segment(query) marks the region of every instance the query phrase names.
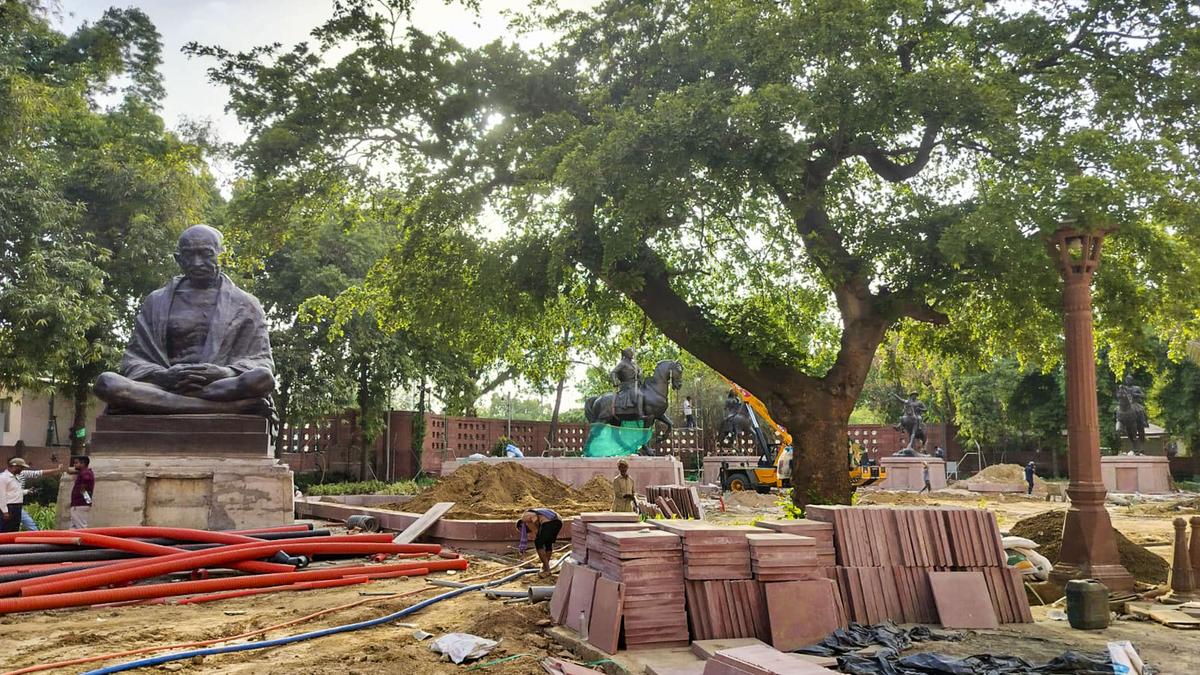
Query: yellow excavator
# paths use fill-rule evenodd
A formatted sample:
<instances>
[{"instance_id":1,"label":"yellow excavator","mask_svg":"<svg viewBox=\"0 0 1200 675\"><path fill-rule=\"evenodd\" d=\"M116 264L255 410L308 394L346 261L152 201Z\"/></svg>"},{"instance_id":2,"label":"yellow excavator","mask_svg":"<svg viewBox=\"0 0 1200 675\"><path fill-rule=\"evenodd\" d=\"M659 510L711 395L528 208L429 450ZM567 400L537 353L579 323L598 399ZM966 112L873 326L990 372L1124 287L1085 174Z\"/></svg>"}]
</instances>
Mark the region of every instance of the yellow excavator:
<instances>
[{"instance_id":1,"label":"yellow excavator","mask_svg":"<svg viewBox=\"0 0 1200 675\"><path fill-rule=\"evenodd\" d=\"M721 375L723 379L746 404L751 427L751 434L759 451L758 465L754 468L742 467L731 468L723 463L720 469L720 480L723 488L732 491L753 490L766 493L772 488L786 488L791 486L790 476L793 452L792 437L787 430L772 419L764 404L750 392ZM850 444L849 477L852 488L865 487L886 478L886 470L878 465L862 466ZM769 443L759 421L770 427L778 440Z\"/></svg>"}]
</instances>

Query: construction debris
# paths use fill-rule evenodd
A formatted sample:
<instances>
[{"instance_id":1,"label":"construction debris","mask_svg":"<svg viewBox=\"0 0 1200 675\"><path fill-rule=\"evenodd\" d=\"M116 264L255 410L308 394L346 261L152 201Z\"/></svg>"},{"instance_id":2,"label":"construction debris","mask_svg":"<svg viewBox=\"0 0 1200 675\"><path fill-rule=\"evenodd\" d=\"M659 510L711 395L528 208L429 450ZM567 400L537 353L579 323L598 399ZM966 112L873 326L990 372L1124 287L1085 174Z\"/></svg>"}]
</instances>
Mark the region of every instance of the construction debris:
<instances>
[{"instance_id":1,"label":"construction debris","mask_svg":"<svg viewBox=\"0 0 1200 675\"><path fill-rule=\"evenodd\" d=\"M690 519L704 519L704 511L696 488L678 485L661 485L657 486L646 486L645 491L647 500L651 503L658 505L668 517Z\"/></svg>"}]
</instances>

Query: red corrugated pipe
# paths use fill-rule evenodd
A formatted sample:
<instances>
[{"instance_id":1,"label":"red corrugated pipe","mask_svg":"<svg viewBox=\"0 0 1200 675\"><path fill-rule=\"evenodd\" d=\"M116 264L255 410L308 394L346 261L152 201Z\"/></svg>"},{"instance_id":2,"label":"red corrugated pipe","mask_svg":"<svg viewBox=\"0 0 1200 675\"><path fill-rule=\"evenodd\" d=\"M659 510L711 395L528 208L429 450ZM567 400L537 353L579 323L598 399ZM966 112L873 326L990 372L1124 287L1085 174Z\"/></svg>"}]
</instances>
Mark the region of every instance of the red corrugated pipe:
<instances>
[{"instance_id":1,"label":"red corrugated pipe","mask_svg":"<svg viewBox=\"0 0 1200 675\"><path fill-rule=\"evenodd\" d=\"M161 556L187 552L175 547L153 544L147 542L113 536L80 531L75 539L87 545L107 549L125 551L147 556ZM252 573L273 573L293 571L295 567L283 564L248 560L231 566L237 570ZM234 535L228 543L267 543L252 538ZM30 537L35 540L54 539L51 537Z\"/></svg>"},{"instance_id":2,"label":"red corrugated pipe","mask_svg":"<svg viewBox=\"0 0 1200 675\"><path fill-rule=\"evenodd\" d=\"M249 542L210 550L206 552L237 550L249 546L274 546L275 548L257 557L268 556L279 550L297 550L293 543L307 540L288 540L284 542L268 542L253 539ZM391 541L391 535L385 533L373 535L349 535L322 537L318 540L326 543L349 542L369 542L386 543ZM14 595L20 592L23 585L35 585L33 580L17 580L19 581L0 582L0 597ZM146 563L149 559L134 559L114 562L103 566L107 572L134 568ZM93 569L62 573L51 577L38 579L38 583L53 580L62 580L75 578L92 574ZM163 555L155 560L173 560L204 551L178 551L168 555ZM275 571L293 571L289 566L284 570L272 570ZM441 548L433 545L419 545L427 547Z\"/></svg>"},{"instance_id":3,"label":"red corrugated pipe","mask_svg":"<svg viewBox=\"0 0 1200 675\"><path fill-rule=\"evenodd\" d=\"M250 541L255 533L287 531L298 531L311 529L304 525L294 525L259 529L231 531L211 531L188 528L159 527L155 526L131 526L88 528L76 530L43 530L34 532L0 533L0 543L14 543L18 537L74 537L81 533L87 533L111 536L146 538L163 537L192 542L233 543ZM40 541L28 543L48 543Z\"/></svg>"},{"instance_id":4,"label":"red corrugated pipe","mask_svg":"<svg viewBox=\"0 0 1200 675\"><path fill-rule=\"evenodd\" d=\"M140 599L272 586L303 581L317 581L348 576L374 576L404 572L406 576L419 576L435 570L467 569L464 561L436 561L417 563L401 563L371 567L354 566L278 574L271 574L169 583L154 584L26 597L0 599L0 613L36 611ZM460 562L464 564L450 566Z\"/></svg>"},{"instance_id":5,"label":"red corrugated pipe","mask_svg":"<svg viewBox=\"0 0 1200 675\"><path fill-rule=\"evenodd\" d=\"M119 569L109 566L93 570L83 570L38 579L36 583L25 582L25 586L18 589L21 595L30 596L69 592L141 580L175 572L225 565L269 555L285 547L275 542L227 546L213 550L191 551L145 560L132 561L138 565ZM367 543L295 540L287 542L287 551L292 554L346 554L367 555L375 553L407 553L426 552L434 555L441 550L439 545ZM8 582L0 586L7 586L23 582ZM0 593L10 590L5 588Z\"/></svg>"}]
</instances>

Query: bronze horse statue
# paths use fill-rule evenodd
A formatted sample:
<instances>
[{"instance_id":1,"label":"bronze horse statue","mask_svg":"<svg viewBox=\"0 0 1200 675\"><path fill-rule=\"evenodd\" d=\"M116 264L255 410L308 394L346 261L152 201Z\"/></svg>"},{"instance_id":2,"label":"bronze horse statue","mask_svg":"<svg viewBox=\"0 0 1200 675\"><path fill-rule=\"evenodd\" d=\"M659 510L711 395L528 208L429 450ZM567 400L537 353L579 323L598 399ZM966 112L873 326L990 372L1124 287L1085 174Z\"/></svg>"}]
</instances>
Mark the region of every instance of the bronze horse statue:
<instances>
[{"instance_id":1,"label":"bronze horse statue","mask_svg":"<svg viewBox=\"0 0 1200 675\"><path fill-rule=\"evenodd\" d=\"M584 404L584 414L589 423L602 422L615 426L627 421L640 421L653 426L654 422L662 422L666 427L666 432L655 441L660 442L670 436L674 423L666 416L669 389L680 389L683 382L683 366L678 360L664 360L657 363L652 374L644 379L638 386L638 394L642 400L642 414L639 416L636 406L630 409L617 409L615 405L615 393L608 393L595 397L589 397Z\"/></svg>"}]
</instances>

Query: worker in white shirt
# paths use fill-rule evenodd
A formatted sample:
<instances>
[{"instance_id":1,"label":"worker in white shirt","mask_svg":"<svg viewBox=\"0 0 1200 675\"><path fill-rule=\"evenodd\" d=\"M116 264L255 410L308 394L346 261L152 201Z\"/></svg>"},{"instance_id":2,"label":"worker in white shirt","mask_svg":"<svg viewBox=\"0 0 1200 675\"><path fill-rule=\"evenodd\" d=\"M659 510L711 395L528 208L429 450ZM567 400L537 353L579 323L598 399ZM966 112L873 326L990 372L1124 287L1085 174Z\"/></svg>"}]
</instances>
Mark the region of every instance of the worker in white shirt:
<instances>
[{"instance_id":1,"label":"worker in white shirt","mask_svg":"<svg viewBox=\"0 0 1200 675\"><path fill-rule=\"evenodd\" d=\"M20 527L24 493L24 488L16 476L29 466L24 459L17 457L9 460L6 471L0 473L0 532L18 532Z\"/></svg>"},{"instance_id":2,"label":"worker in white shirt","mask_svg":"<svg viewBox=\"0 0 1200 675\"><path fill-rule=\"evenodd\" d=\"M24 469L15 475L23 490L23 497L28 497L32 490L27 487L29 481L33 481L43 477L51 477L59 474L63 472L64 468L61 464L56 469L40 470L28 468ZM28 531L38 531L38 528L30 512L22 506L21 515L21 527Z\"/></svg>"}]
</instances>

